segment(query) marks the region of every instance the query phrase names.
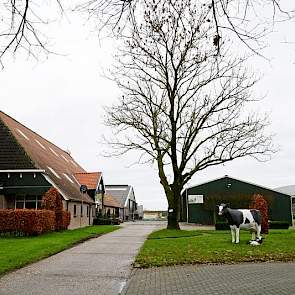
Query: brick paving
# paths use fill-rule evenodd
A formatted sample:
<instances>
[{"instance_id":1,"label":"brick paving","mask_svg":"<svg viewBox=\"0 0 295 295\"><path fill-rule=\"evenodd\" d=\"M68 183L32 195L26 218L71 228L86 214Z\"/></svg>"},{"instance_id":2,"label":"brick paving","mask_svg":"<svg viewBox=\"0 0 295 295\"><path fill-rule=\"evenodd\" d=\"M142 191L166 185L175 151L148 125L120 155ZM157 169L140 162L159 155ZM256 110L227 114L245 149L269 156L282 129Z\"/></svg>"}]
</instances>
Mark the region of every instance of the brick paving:
<instances>
[{"instance_id":1,"label":"brick paving","mask_svg":"<svg viewBox=\"0 0 295 295\"><path fill-rule=\"evenodd\" d=\"M200 295L204 294L209 295L229 294L242 295L274 295L295 294L295 263L252 263L250 264L228 265L214 265L202 266L198 265L176 266L145 269L135 269L129 281L123 290L121 295Z\"/></svg>"}]
</instances>

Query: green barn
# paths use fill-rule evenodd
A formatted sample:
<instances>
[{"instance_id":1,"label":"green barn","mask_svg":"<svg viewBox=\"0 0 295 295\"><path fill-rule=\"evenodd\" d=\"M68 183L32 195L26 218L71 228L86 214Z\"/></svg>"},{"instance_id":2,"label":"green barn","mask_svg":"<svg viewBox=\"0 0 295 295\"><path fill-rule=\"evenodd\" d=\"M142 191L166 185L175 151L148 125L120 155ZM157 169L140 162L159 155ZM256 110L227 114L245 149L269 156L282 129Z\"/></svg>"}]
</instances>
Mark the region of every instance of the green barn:
<instances>
[{"instance_id":1,"label":"green barn","mask_svg":"<svg viewBox=\"0 0 295 295\"><path fill-rule=\"evenodd\" d=\"M208 225L212 225L221 220L217 213L216 205L223 203L229 203L231 208L249 208L252 196L256 194L260 194L267 200L269 209L269 220L274 221L286 221L292 226L292 217L291 196L272 189L261 186L233 178L226 175L227 176L198 185L187 188L182 194L180 220L184 222Z\"/></svg>"}]
</instances>

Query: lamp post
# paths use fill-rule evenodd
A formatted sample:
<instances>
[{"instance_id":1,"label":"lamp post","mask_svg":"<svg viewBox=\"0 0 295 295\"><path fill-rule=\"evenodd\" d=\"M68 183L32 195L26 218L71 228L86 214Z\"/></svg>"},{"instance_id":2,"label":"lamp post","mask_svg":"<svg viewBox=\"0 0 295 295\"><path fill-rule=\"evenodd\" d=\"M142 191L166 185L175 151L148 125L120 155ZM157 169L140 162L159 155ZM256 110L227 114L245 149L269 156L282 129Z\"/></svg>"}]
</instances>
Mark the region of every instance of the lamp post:
<instances>
[{"instance_id":1,"label":"lamp post","mask_svg":"<svg viewBox=\"0 0 295 295\"><path fill-rule=\"evenodd\" d=\"M80 191L82 194L86 194L88 189L86 185L81 185L80 187ZM82 198L82 202L81 207L82 205L80 213L80 228L82 224L82 220L83 204L83 196Z\"/></svg>"}]
</instances>

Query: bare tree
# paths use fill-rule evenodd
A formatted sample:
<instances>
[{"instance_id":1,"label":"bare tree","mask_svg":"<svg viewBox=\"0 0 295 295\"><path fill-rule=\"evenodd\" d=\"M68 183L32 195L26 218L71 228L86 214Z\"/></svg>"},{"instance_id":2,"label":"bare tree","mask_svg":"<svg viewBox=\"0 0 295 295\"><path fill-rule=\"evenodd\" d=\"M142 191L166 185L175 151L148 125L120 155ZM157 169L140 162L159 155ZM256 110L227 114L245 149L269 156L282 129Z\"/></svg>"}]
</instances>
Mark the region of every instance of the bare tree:
<instances>
[{"instance_id":1,"label":"bare tree","mask_svg":"<svg viewBox=\"0 0 295 295\"><path fill-rule=\"evenodd\" d=\"M268 119L248 110L254 100L251 96L251 90L257 79L249 78L245 66L246 58L230 58L231 53L225 45L214 43L215 29L207 20L211 10L207 6L197 5L191 0L164 1L146 1L143 6L142 14L132 20L132 29L129 30L130 34L121 35L125 45L121 48L117 58L117 64L112 72L112 78L122 90L123 94L118 103L107 109L107 125L112 127L116 135L110 142L119 154L134 150L142 151L141 160L156 163L160 182L165 192L170 210L168 221L168 228L179 228L179 203L184 185L191 179L194 174L211 166L221 164L239 158L248 156L263 159L272 153L271 136L263 135Z\"/></svg>"},{"instance_id":2,"label":"bare tree","mask_svg":"<svg viewBox=\"0 0 295 295\"><path fill-rule=\"evenodd\" d=\"M42 3L27 0L4 0L0 2L0 10L1 14L0 23L0 64L3 66L2 62L3 58L6 54L14 54L21 48L27 55L37 59L41 51L47 54L51 52L50 51L47 45L47 39L43 32L40 31L40 26L49 24L49 8L44 15L42 12L42 4L44 7L45 1ZM59 0L54 1L57 5L57 12L62 13L63 9Z\"/></svg>"}]
</instances>

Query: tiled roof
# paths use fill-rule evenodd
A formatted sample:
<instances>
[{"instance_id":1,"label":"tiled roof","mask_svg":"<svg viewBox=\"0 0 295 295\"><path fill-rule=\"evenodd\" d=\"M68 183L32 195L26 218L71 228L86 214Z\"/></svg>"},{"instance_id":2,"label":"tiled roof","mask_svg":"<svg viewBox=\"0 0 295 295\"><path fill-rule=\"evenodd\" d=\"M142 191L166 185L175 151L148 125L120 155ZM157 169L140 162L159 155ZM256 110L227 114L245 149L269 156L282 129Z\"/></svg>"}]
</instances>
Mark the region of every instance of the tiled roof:
<instances>
[{"instance_id":1,"label":"tiled roof","mask_svg":"<svg viewBox=\"0 0 295 295\"><path fill-rule=\"evenodd\" d=\"M64 197L73 200L81 200L93 203L93 200L86 194L80 194L80 186L72 176L76 173L86 172L71 156L71 155L36 133L1 111L0 112L0 119L3 123L8 129L8 134L14 138L18 144L20 151L15 151L12 143L7 145L5 159L9 153L10 154L15 155L13 157L5 169L30 168L35 168L45 170L47 180L57 187ZM12 142L11 137L6 135L5 140L1 139L0 154L2 153L2 148L7 140ZM19 158L19 154L26 155L28 161L24 165Z\"/></svg>"},{"instance_id":2,"label":"tiled roof","mask_svg":"<svg viewBox=\"0 0 295 295\"><path fill-rule=\"evenodd\" d=\"M124 208L124 206L121 206L119 202L111 195L109 194L105 194L104 197L104 206L118 208Z\"/></svg>"},{"instance_id":3,"label":"tiled roof","mask_svg":"<svg viewBox=\"0 0 295 295\"><path fill-rule=\"evenodd\" d=\"M1 115L0 117L0 170L15 169L33 169L34 165L31 160L26 154L22 147L18 143L10 131L1 119Z\"/></svg>"},{"instance_id":4,"label":"tiled roof","mask_svg":"<svg viewBox=\"0 0 295 295\"><path fill-rule=\"evenodd\" d=\"M96 189L98 185L99 181L101 177L101 172L82 172L78 173L75 173L74 176L76 178L80 185L86 185L88 189Z\"/></svg>"},{"instance_id":5,"label":"tiled roof","mask_svg":"<svg viewBox=\"0 0 295 295\"><path fill-rule=\"evenodd\" d=\"M110 194L119 202L122 207L124 207L125 203L130 191L132 188L132 186L128 185L105 185L106 194Z\"/></svg>"}]
</instances>

